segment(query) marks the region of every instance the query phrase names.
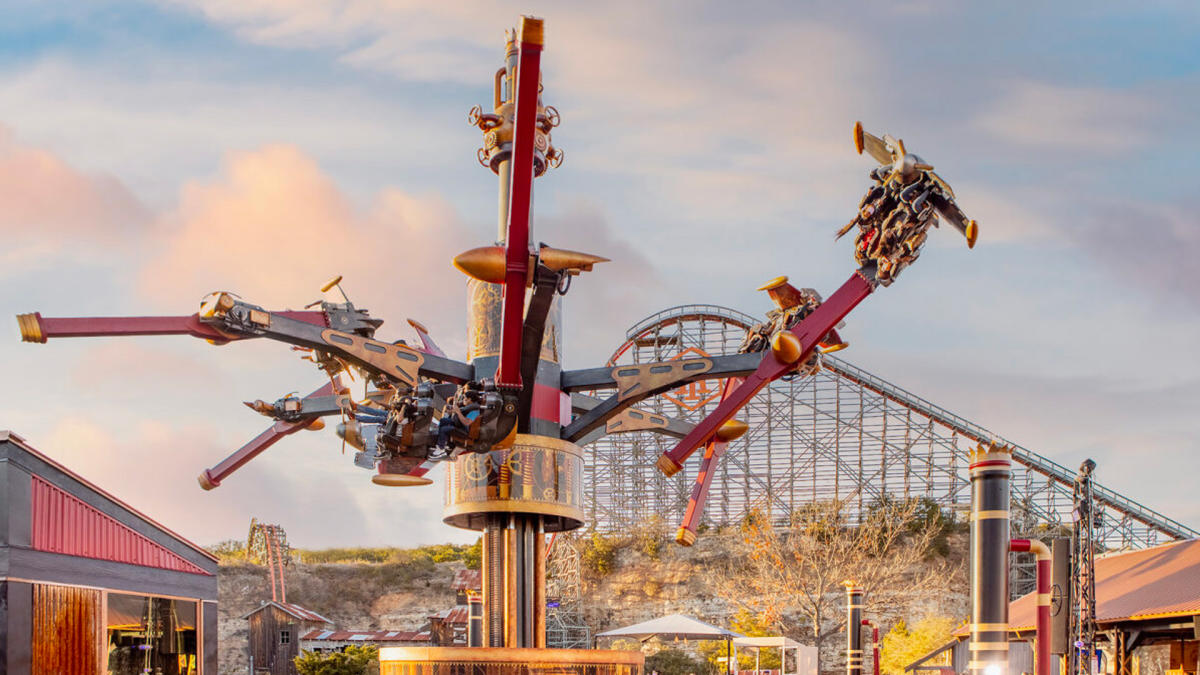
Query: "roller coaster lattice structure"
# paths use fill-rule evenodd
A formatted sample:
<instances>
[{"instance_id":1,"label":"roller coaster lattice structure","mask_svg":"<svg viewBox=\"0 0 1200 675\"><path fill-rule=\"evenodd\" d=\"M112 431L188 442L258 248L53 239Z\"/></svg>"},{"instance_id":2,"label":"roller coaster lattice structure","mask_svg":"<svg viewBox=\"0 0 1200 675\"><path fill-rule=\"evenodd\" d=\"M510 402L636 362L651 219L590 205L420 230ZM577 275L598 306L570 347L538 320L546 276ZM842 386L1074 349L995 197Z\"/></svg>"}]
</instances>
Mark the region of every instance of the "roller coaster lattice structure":
<instances>
[{"instance_id":1,"label":"roller coaster lattice structure","mask_svg":"<svg viewBox=\"0 0 1200 675\"><path fill-rule=\"evenodd\" d=\"M814 501L845 500L852 518L882 498L929 498L964 521L970 500L968 451L977 443L997 440L1010 445L998 435L828 354L820 373L774 381L750 401L739 417L749 424L749 432L732 443L717 468L702 523L710 527L737 524L750 509L765 508L782 524L797 508ZM673 438L647 432L608 435L586 445L585 502L589 520L599 532L625 530L630 524L684 511L697 469L696 463L683 467L686 477L667 478L655 468L655 460L675 443ZM664 310L635 324L612 356L611 365L647 363L679 357L734 354L756 317L716 305L685 305ZM1014 459L1011 501L1014 536L1035 537L1066 533L1070 527L1075 472L1014 443ZM1139 548L1200 535L1197 531L1097 484L1095 490L1099 519L1095 530L1097 542L1107 550ZM703 419L719 402L718 382L695 382L643 403L642 408L689 423ZM1031 589L1032 571L1017 567L1012 584L1014 594Z\"/></svg>"}]
</instances>

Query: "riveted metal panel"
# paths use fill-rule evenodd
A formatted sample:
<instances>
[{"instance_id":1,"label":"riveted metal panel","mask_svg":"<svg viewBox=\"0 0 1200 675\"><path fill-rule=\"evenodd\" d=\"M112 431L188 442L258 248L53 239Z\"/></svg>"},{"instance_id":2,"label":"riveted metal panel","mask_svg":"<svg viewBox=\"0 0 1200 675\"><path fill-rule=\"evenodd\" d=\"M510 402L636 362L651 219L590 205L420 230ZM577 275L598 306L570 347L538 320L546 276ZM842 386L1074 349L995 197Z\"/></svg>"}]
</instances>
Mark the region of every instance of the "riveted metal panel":
<instances>
[{"instance_id":1,"label":"riveted metal panel","mask_svg":"<svg viewBox=\"0 0 1200 675\"><path fill-rule=\"evenodd\" d=\"M65 586L34 584L33 588L32 675L94 675L102 668L103 642L103 617L102 594L99 590Z\"/></svg>"}]
</instances>

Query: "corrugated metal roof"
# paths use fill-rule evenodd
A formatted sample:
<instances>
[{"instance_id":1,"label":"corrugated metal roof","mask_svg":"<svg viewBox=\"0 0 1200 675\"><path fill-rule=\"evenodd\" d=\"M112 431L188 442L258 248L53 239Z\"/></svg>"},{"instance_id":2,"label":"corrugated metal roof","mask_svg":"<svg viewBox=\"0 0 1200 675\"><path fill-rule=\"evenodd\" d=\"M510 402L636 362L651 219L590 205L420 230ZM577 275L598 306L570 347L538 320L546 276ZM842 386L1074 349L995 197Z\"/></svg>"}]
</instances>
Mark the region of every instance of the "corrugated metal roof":
<instances>
[{"instance_id":1,"label":"corrugated metal roof","mask_svg":"<svg viewBox=\"0 0 1200 675\"><path fill-rule=\"evenodd\" d=\"M209 576L213 574L138 532L39 476L32 476L31 481L31 545L35 550Z\"/></svg>"},{"instance_id":2,"label":"corrugated metal roof","mask_svg":"<svg viewBox=\"0 0 1200 675\"><path fill-rule=\"evenodd\" d=\"M61 471L93 491L149 524L172 537L181 543L215 562L219 561L218 557L197 544L193 543L176 532L168 528L106 491L102 489L60 463L34 448L20 435L10 430L0 428L0 442L8 441L42 461Z\"/></svg>"},{"instance_id":3,"label":"corrugated metal roof","mask_svg":"<svg viewBox=\"0 0 1200 675\"><path fill-rule=\"evenodd\" d=\"M481 570L462 569L457 571L451 583L451 589L454 591L471 590L481 590Z\"/></svg>"},{"instance_id":4,"label":"corrugated metal roof","mask_svg":"<svg viewBox=\"0 0 1200 675\"><path fill-rule=\"evenodd\" d=\"M296 618L303 621L320 622L332 625L333 621L317 613L292 603L286 603L275 601L268 601L244 615L241 618L245 619L267 607L275 607Z\"/></svg>"},{"instance_id":5,"label":"corrugated metal roof","mask_svg":"<svg viewBox=\"0 0 1200 675\"><path fill-rule=\"evenodd\" d=\"M1096 620L1103 623L1200 614L1200 539L1192 539L1141 550L1103 556L1096 559ZM1036 594L1032 593L1011 602L1009 624L1012 630L1033 630L1036 620Z\"/></svg>"},{"instance_id":6,"label":"corrugated metal roof","mask_svg":"<svg viewBox=\"0 0 1200 675\"><path fill-rule=\"evenodd\" d=\"M439 619L449 624L453 625L460 624L464 625L468 623L469 617L469 608L463 604L452 608L443 610L435 614L428 615L428 619Z\"/></svg>"},{"instance_id":7,"label":"corrugated metal roof","mask_svg":"<svg viewBox=\"0 0 1200 675\"><path fill-rule=\"evenodd\" d=\"M320 641L343 642L353 641L372 642L429 642L429 632L412 631L332 631L312 630L301 636L300 640L311 641Z\"/></svg>"}]
</instances>

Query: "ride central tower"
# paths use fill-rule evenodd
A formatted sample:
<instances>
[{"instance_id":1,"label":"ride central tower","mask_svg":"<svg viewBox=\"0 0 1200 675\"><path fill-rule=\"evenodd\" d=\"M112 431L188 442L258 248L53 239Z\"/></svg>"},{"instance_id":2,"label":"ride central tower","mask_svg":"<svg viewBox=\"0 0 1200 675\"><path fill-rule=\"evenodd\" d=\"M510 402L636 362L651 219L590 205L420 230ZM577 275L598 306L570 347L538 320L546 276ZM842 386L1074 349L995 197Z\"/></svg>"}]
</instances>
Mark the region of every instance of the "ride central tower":
<instances>
[{"instance_id":1,"label":"ride central tower","mask_svg":"<svg viewBox=\"0 0 1200 675\"><path fill-rule=\"evenodd\" d=\"M545 533L575 529L583 524L582 501L583 458L581 448L561 439L562 425L570 416L569 397L561 391L561 295L570 283L565 272L546 273L558 252L552 249L535 250L532 246L532 181L561 162L562 153L551 144L550 130L559 124L558 111L542 102L539 56L543 43L542 20L524 16L519 30L506 34L504 65L494 73L492 111L486 113L478 105L469 112L469 122L484 134L477 159L499 179L497 245L466 252L454 261L468 276L468 358L477 379L495 378L498 388L517 393L516 433L509 446L462 456L448 467L445 523L483 533L483 645L494 647L545 647ZM520 368L514 382L512 362L505 363L505 337L519 340ZM506 332L505 311L522 310L520 333ZM524 277L509 279L513 261L525 264ZM508 294L534 287L527 303ZM518 113L528 118L518 130Z\"/></svg>"}]
</instances>

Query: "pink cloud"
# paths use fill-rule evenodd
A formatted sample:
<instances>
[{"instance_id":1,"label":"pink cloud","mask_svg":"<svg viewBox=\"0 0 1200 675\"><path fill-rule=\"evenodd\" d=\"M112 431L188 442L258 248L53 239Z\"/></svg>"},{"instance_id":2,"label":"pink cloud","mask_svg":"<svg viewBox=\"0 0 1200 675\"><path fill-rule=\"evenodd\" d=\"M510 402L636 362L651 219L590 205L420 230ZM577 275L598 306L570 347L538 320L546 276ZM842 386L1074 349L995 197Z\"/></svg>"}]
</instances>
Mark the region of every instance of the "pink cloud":
<instances>
[{"instance_id":1,"label":"pink cloud","mask_svg":"<svg viewBox=\"0 0 1200 675\"><path fill-rule=\"evenodd\" d=\"M253 303L275 309L301 306L320 297L319 287L330 278L344 273L343 286L357 304L372 309L373 314L390 320L389 330L404 330L403 317L411 316L438 328L462 323L462 309L446 306L445 297L456 297L466 280L449 263L454 255L483 242L483 238L470 231L444 199L430 195L413 195L391 188L378 193L368 208L357 207L310 157L292 145L271 145L254 151L230 153L221 176L208 181L190 183L183 188L178 207L161 218L160 250L140 272L140 292L154 300L180 307L214 290L231 290Z\"/></svg>"},{"instance_id":2,"label":"pink cloud","mask_svg":"<svg viewBox=\"0 0 1200 675\"><path fill-rule=\"evenodd\" d=\"M6 126L0 125L0 233L17 240L36 241L42 251L57 249L79 239L116 245L138 230L147 221L148 211L120 181L110 175L85 173L49 151L21 143Z\"/></svg>"}]
</instances>

